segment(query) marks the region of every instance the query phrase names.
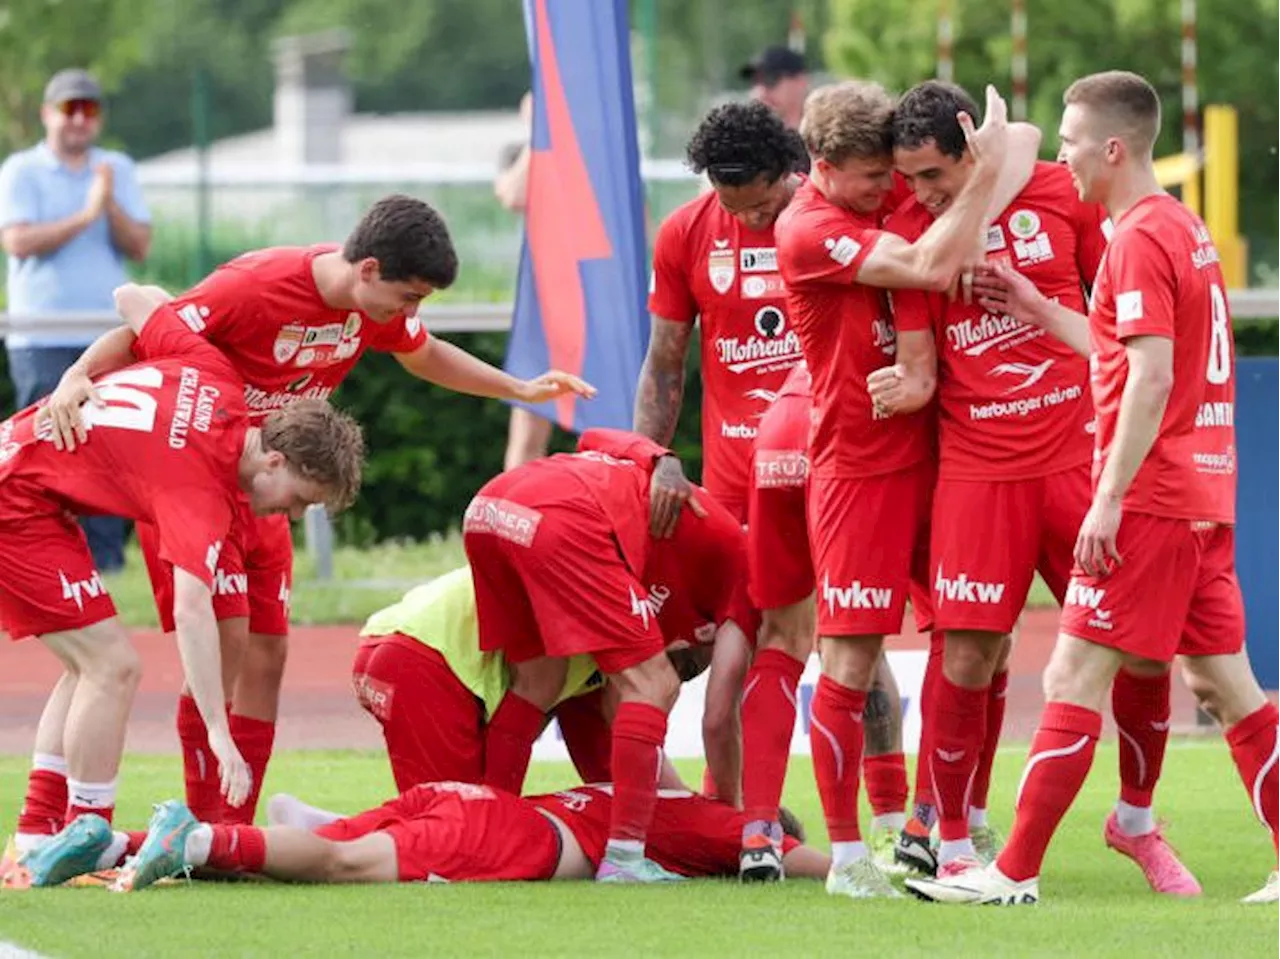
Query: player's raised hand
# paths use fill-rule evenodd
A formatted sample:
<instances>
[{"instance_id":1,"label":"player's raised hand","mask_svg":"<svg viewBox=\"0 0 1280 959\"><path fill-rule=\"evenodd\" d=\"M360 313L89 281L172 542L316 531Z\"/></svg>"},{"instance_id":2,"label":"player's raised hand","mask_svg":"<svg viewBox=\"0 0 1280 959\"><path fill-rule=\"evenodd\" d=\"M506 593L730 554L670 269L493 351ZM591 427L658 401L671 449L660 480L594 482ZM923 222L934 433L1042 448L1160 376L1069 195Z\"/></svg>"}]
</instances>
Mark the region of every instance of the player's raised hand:
<instances>
[{"instance_id":1,"label":"player's raised hand","mask_svg":"<svg viewBox=\"0 0 1280 959\"><path fill-rule=\"evenodd\" d=\"M1088 575L1098 577L1108 575L1123 562L1117 548L1117 538L1122 516L1121 504L1117 501L1100 496L1094 500L1081 526L1074 551L1074 559L1079 568Z\"/></svg>"},{"instance_id":2,"label":"player's raised hand","mask_svg":"<svg viewBox=\"0 0 1280 959\"><path fill-rule=\"evenodd\" d=\"M673 535L681 511L686 505L700 518L706 516L706 510L698 500L692 485L684 475L681 464L675 456L668 455L661 458L656 465L651 479L650 496L650 533L656 538L667 538Z\"/></svg>"},{"instance_id":3,"label":"player's raised hand","mask_svg":"<svg viewBox=\"0 0 1280 959\"><path fill-rule=\"evenodd\" d=\"M957 117L975 161L998 168L1002 162L1008 135L1007 105L994 86L989 84L986 88L986 108L983 122L980 128L974 129L974 119L964 112L959 113Z\"/></svg>"},{"instance_id":4,"label":"player's raised hand","mask_svg":"<svg viewBox=\"0 0 1280 959\"><path fill-rule=\"evenodd\" d=\"M901 365L896 364L875 370L866 377L867 390L876 413L881 416L891 415L899 411L899 407L906 394L904 383L906 372Z\"/></svg>"},{"instance_id":5,"label":"player's raised hand","mask_svg":"<svg viewBox=\"0 0 1280 959\"><path fill-rule=\"evenodd\" d=\"M252 786L252 772L233 741L225 726L222 730L209 730L209 746L219 764L220 789L228 804L234 808L242 806L249 797Z\"/></svg>"},{"instance_id":6,"label":"player's raised hand","mask_svg":"<svg viewBox=\"0 0 1280 959\"><path fill-rule=\"evenodd\" d=\"M1033 282L1005 261L999 261L992 265L984 266L975 272L973 280L973 294L980 306L992 313L1012 316L1020 321L1035 325L1040 314L1040 308L1045 299Z\"/></svg>"},{"instance_id":7,"label":"player's raised hand","mask_svg":"<svg viewBox=\"0 0 1280 959\"><path fill-rule=\"evenodd\" d=\"M73 367L66 372L55 389L37 413L35 423L37 435L43 435L44 431L48 430L55 449L73 451L77 445L85 443L88 437L88 428L83 421L82 408L86 402L102 408L105 404L88 375L77 370Z\"/></svg>"},{"instance_id":8,"label":"player's raised hand","mask_svg":"<svg viewBox=\"0 0 1280 959\"><path fill-rule=\"evenodd\" d=\"M551 370L533 379L523 381L517 399L534 404L546 402L567 394L573 394L588 399L594 398L597 392L595 387L575 375L559 370Z\"/></svg>"}]
</instances>

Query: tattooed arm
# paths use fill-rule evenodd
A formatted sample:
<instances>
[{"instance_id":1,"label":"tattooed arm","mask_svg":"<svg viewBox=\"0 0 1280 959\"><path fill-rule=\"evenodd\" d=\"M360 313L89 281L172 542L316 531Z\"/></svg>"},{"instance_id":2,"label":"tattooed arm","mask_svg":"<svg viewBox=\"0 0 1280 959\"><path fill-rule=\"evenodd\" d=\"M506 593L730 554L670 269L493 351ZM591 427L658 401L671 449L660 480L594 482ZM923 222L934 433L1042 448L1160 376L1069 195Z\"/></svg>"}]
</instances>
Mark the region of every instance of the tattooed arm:
<instances>
[{"instance_id":1,"label":"tattooed arm","mask_svg":"<svg viewBox=\"0 0 1280 959\"><path fill-rule=\"evenodd\" d=\"M881 654L871 688L868 692L864 712L865 756L875 756L902 752L902 713L900 696L895 679L886 658Z\"/></svg>"},{"instance_id":2,"label":"tattooed arm","mask_svg":"<svg viewBox=\"0 0 1280 959\"><path fill-rule=\"evenodd\" d=\"M669 445L673 438L682 404L685 374L686 356L692 332L692 324L668 320L655 315L652 319L651 336L647 353L639 379L634 417L634 431L646 436L663 445Z\"/></svg>"}]
</instances>

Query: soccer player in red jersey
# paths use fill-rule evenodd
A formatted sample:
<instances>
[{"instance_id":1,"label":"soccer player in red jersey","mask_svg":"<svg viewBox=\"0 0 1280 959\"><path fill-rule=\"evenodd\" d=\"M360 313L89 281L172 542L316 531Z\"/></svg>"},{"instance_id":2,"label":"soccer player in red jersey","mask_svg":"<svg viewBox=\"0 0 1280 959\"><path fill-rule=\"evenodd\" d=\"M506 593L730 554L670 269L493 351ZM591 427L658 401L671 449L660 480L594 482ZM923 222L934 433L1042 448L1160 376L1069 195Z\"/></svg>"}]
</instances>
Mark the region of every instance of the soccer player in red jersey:
<instances>
[{"instance_id":1,"label":"soccer player in red jersey","mask_svg":"<svg viewBox=\"0 0 1280 959\"><path fill-rule=\"evenodd\" d=\"M1092 503L1079 532L1058 641L1044 678L1047 704L1022 777L1010 841L993 865L944 878L908 881L916 895L937 901L1024 904L1039 900L1038 879L1045 849L1088 774L1101 725L1101 708L1117 671L1130 662L1167 665L1178 655L1189 686L1221 724L1253 808L1275 840L1277 820L1277 712L1256 683L1245 652L1243 603L1234 563L1235 484L1234 365L1232 330L1218 254L1203 222L1157 185L1151 152L1161 124L1159 98L1146 79L1116 70L1079 79L1064 94L1060 152L1084 201L1104 204L1115 226L1087 317L1044 296L1014 269L1000 268L984 302L1052 333L1090 359L1097 424ZM1276 901L1279 889L1275 872L1251 901ZM1123 853L1128 845L1109 820L1106 840Z\"/></svg>"},{"instance_id":2,"label":"soccer player in red jersey","mask_svg":"<svg viewBox=\"0 0 1280 959\"><path fill-rule=\"evenodd\" d=\"M664 650L665 640L654 600L642 577L657 549L651 545L650 487L656 463L671 452L640 435L597 429L584 434L579 453L534 461L494 478L473 498L464 518L464 543L473 573L482 651L501 650L510 666L512 682L486 729L484 782L516 792L521 787L533 743L564 684L568 657L590 653L621 699L612 724L611 766L618 792L609 849L599 877L613 881L653 881L670 877L644 855L645 836L652 811L668 714L678 694L679 681ZM740 530L726 513L682 517L696 524L723 522L738 536L729 542L739 559L724 555L716 535L668 545L677 561L695 571L689 579L699 589L704 573L720 565L730 586L745 580ZM721 622L738 633L730 652L740 686L747 655L746 623ZM716 774L717 784L727 783L733 774ZM713 655L719 660L721 638Z\"/></svg>"},{"instance_id":3,"label":"soccer player in red jersey","mask_svg":"<svg viewBox=\"0 0 1280 959\"><path fill-rule=\"evenodd\" d=\"M920 330L933 334L938 354L940 460L931 527L931 580L936 623L946 634L945 663L934 693L931 748L921 758L919 779L936 795L942 844L935 859L918 795L917 813L900 840L899 858L931 874L940 866L954 872L994 860L999 842L985 820L990 774L1003 717L1009 638L1037 568L1060 604L1065 597L1075 538L1088 507L1093 440L1087 361L1042 329L998 313L933 294L904 290L893 294L894 319L899 331ZM1077 311L1084 310L1084 291L1096 275L1106 246L1106 213L1100 205L1080 202L1065 166L1040 162L1027 186L991 224L985 243L988 262L1005 262L1031 280L1043 294ZM914 186L916 197L893 214L886 228L913 241L952 203L972 169L956 114L976 111L976 104L960 87L929 80L902 96L894 112L895 165ZM1123 808L1141 840L1149 876L1161 891L1199 889L1160 836L1151 814L1151 796L1167 738L1168 676L1162 669L1147 677L1122 669L1113 696L1122 736L1122 760ZM892 412L904 386L893 379L877 383L871 394ZM1165 713L1154 725L1124 705L1162 698Z\"/></svg>"},{"instance_id":4,"label":"soccer player in red jersey","mask_svg":"<svg viewBox=\"0 0 1280 959\"><path fill-rule=\"evenodd\" d=\"M160 879L197 868L264 875L284 881L319 883L371 883L583 880L592 878L604 859L616 788L602 783L524 798L484 785L442 782L417 785L381 806L348 818L316 809L284 794L269 800L270 827L202 824L176 800L161 804L152 818L147 842L121 873L117 889L139 891ZM656 800L650 846L653 856L678 877L712 877L733 874L742 814L726 804L680 790L663 790ZM795 875L819 878L828 869L829 857L803 844L803 827L791 816L786 844L787 868ZM86 835L101 834L92 817L83 817L81 829Z\"/></svg>"},{"instance_id":5,"label":"soccer player in red jersey","mask_svg":"<svg viewBox=\"0 0 1280 959\"><path fill-rule=\"evenodd\" d=\"M745 522L752 442L761 416L802 354L800 344L788 318L785 291L777 267L773 223L803 179L793 172L805 153L799 138L762 102L725 104L708 113L687 146L688 161L694 172L707 172L714 189L677 208L662 224L656 237L649 305L652 321L651 339L638 386L634 430L664 445L673 439L683 399L686 358L695 323L701 327L703 484L741 522ZM667 470L680 470L674 459L661 467L660 480L667 481ZM687 491L687 484L676 474L671 483L674 490Z\"/></svg>"},{"instance_id":6,"label":"soccer player in red jersey","mask_svg":"<svg viewBox=\"0 0 1280 959\"><path fill-rule=\"evenodd\" d=\"M212 587L218 556L233 534L233 522L243 497L257 515L300 515L309 504L323 502L342 509L354 499L359 483L364 447L358 425L326 405L313 402L270 416L251 427L243 398L243 383L225 356L191 331L162 299L134 285L118 288L115 301L136 339L137 363L94 382L98 403L85 410L81 426L93 436L72 455L57 452L33 405L0 425L0 622L13 640L37 636L66 666L37 727L35 751L46 767L33 772L15 840L36 885L55 885L71 849L54 833L83 813L93 812L107 829L112 855L117 857L126 837L109 834L126 725L141 666L77 525L75 515L107 513L154 524L161 554L175 569L175 616L185 675L209 728L215 779L230 806L241 806L250 792L251 772L233 741L225 715Z\"/></svg>"},{"instance_id":7,"label":"soccer player in red jersey","mask_svg":"<svg viewBox=\"0 0 1280 959\"><path fill-rule=\"evenodd\" d=\"M809 529L818 593L817 625L824 668L814 699L811 738L815 771L833 845L833 866L827 890L855 897L897 895L862 843L857 814L858 777L863 743L861 717L884 635L900 630L914 556L926 527L933 477L931 422L924 409L933 391L929 376L913 379L924 387L914 400L921 411L891 416L868 396L866 377L895 360L897 337L882 288L949 289L975 247L994 192L1008 135L1003 101L990 89L986 122L976 133L968 116L964 120L976 161L975 173L950 210L914 245L877 229L876 216L892 183L891 129L892 99L875 83L847 82L814 92L807 103L801 133L814 160L812 179L800 187L776 224L779 268L788 291L789 313L813 378L813 426L810 436Z\"/></svg>"},{"instance_id":8,"label":"soccer player in red jersey","mask_svg":"<svg viewBox=\"0 0 1280 959\"><path fill-rule=\"evenodd\" d=\"M174 301L174 308L190 329L224 351L244 381L245 402L254 421L302 397L328 399L367 348L390 353L414 376L460 392L540 403L568 391L591 392L578 378L554 371L531 381L519 381L446 342L428 337L417 314L422 299L453 284L459 264L444 220L428 204L407 196L391 195L375 203L341 247L329 245L264 249L234 259ZM225 556L215 575L215 604L224 643L224 681L231 696L231 733L254 772L251 799L238 809L218 809L217 781L210 778L206 729L189 695L180 699L177 720L183 751L188 800L202 818L251 820L274 740L279 692L287 652L288 610L292 571L292 540L287 516L259 518L246 533L242 557ZM133 333L121 328L104 335L69 369L49 402L56 443L72 449L86 438L76 423L82 402L94 396L88 379L132 362ZM138 528L165 631L173 629L172 570L158 556L154 534L144 525Z\"/></svg>"}]
</instances>

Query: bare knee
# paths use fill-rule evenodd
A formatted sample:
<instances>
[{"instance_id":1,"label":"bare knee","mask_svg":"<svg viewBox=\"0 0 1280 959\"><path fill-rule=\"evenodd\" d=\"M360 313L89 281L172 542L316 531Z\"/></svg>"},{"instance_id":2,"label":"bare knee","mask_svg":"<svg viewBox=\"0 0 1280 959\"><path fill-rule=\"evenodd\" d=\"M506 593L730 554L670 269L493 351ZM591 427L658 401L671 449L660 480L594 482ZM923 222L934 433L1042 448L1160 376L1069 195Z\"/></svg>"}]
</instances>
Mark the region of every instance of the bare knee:
<instances>
[{"instance_id":1,"label":"bare knee","mask_svg":"<svg viewBox=\"0 0 1280 959\"><path fill-rule=\"evenodd\" d=\"M659 654L642 663L619 672L610 677L617 688L623 701L644 702L668 713L673 708L679 693L679 679L665 654Z\"/></svg>"},{"instance_id":2,"label":"bare knee","mask_svg":"<svg viewBox=\"0 0 1280 959\"><path fill-rule=\"evenodd\" d=\"M282 681L288 654L288 646L287 637L259 634L250 634L244 646L240 681L278 689Z\"/></svg>"},{"instance_id":3,"label":"bare knee","mask_svg":"<svg viewBox=\"0 0 1280 959\"><path fill-rule=\"evenodd\" d=\"M1227 729L1250 715L1265 704L1266 698L1255 678L1244 653L1227 656L1183 657L1181 663L1184 680L1204 711Z\"/></svg>"},{"instance_id":4,"label":"bare knee","mask_svg":"<svg viewBox=\"0 0 1280 959\"><path fill-rule=\"evenodd\" d=\"M1065 634L1060 634L1050 661L1043 676L1043 685L1046 702L1065 702L1100 712L1123 658L1118 651Z\"/></svg>"},{"instance_id":5,"label":"bare knee","mask_svg":"<svg viewBox=\"0 0 1280 959\"><path fill-rule=\"evenodd\" d=\"M812 600L807 598L800 603L778 609L764 611L762 619L762 633L761 648L777 649L802 662L806 662L813 649L815 634L815 620Z\"/></svg>"},{"instance_id":6,"label":"bare knee","mask_svg":"<svg viewBox=\"0 0 1280 959\"><path fill-rule=\"evenodd\" d=\"M139 683L142 671L141 659L131 643L122 639L96 652L88 661L80 663L80 677L100 687L113 689L124 695L132 695Z\"/></svg>"},{"instance_id":7,"label":"bare knee","mask_svg":"<svg viewBox=\"0 0 1280 959\"><path fill-rule=\"evenodd\" d=\"M949 681L960 687L971 689L979 689L989 684L1000 660L1005 637L995 633L964 631L947 631L944 658L944 674Z\"/></svg>"},{"instance_id":8,"label":"bare knee","mask_svg":"<svg viewBox=\"0 0 1280 959\"><path fill-rule=\"evenodd\" d=\"M868 691L875 676L882 646L882 636L859 636L855 637L824 637L820 640L823 675L849 689Z\"/></svg>"}]
</instances>

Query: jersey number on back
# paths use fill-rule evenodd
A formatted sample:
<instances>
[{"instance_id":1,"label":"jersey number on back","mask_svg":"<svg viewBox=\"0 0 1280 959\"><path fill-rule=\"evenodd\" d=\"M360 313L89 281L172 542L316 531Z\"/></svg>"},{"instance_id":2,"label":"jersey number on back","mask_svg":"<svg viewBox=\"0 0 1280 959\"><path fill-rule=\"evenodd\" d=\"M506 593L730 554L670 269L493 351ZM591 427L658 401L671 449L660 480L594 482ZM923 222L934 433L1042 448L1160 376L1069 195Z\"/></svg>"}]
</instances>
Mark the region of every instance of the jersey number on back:
<instances>
[{"instance_id":1,"label":"jersey number on back","mask_svg":"<svg viewBox=\"0 0 1280 959\"><path fill-rule=\"evenodd\" d=\"M1226 299L1222 290L1216 283L1210 285L1211 313L1211 337L1206 376L1209 383L1219 385L1227 383L1231 376L1231 331Z\"/></svg>"},{"instance_id":2,"label":"jersey number on back","mask_svg":"<svg viewBox=\"0 0 1280 959\"><path fill-rule=\"evenodd\" d=\"M82 409L82 419L86 428L105 427L151 433L154 427L157 411L157 399L145 390L159 390L163 381L163 374L158 368L141 367L121 371L102 378L96 386L97 393L107 405L100 407L87 403Z\"/></svg>"}]
</instances>

